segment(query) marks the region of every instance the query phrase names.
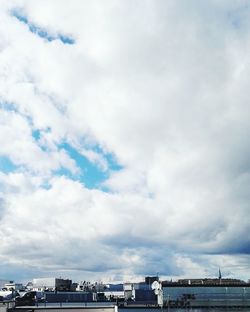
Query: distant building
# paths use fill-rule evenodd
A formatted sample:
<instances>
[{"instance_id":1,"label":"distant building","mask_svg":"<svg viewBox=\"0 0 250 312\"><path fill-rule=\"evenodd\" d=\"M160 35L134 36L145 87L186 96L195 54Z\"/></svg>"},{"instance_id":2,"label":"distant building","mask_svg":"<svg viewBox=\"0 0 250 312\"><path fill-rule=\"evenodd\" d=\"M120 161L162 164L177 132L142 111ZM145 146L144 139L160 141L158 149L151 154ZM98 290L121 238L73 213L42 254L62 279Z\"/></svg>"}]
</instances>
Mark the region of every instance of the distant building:
<instances>
[{"instance_id":1,"label":"distant building","mask_svg":"<svg viewBox=\"0 0 250 312\"><path fill-rule=\"evenodd\" d=\"M33 279L33 290L38 291L71 291L72 284L72 280L59 278L35 278L37 279Z\"/></svg>"},{"instance_id":2,"label":"distant building","mask_svg":"<svg viewBox=\"0 0 250 312\"><path fill-rule=\"evenodd\" d=\"M106 284L105 291L123 291L124 288L122 287L124 287L123 284Z\"/></svg>"},{"instance_id":3,"label":"distant building","mask_svg":"<svg viewBox=\"0 0 250 312\"><path fill-rule=\"evenodd\" d=\"M181 279L176 282L164 281L162 282L163 292L163 297L164 305L168 306L185 308L190 307L250 307L250 284L246 283L243 281L235 279L220 279Z\"/></svg>"},{"instance_id":4,"label":"distant building","mask_svg":"<svg viewBox=\"0 0 250 312\"><path fill-rule=\"evenodd\" d=\"M111 301L123 301L124 299L124 291L123 284L106 284L103 290L103 292L104 300ZM98 295L99 299L101 298L99 293Z\"/></svg>"},{"instance_id":5,"label":"distant building","mask_svg":"<svg viewBox=\"0 0 250 312\"><path fill-rule=\"evenodd\" d=\"M134 300L136 303L149 304L156 304L157 302L157 297L152 289L135 289L133 294Z\"/></svg>"},{"instance_id":6,"label":"distant building","mask_svg":"<svg viewBox=\"0 0 250 312\"><path fill-rule=\"evenodd\" d=\"M180 279L175 282L170 282L166 281L162 283L166 284L171 283L171 284L186 285L228 285L241 285L245 284L245 282L241 280L237 279L227 278L201 278L199 279Z\"/></svg>"},{"instance_id":7,"label":"distant building","mask_svg":"<svg viewBox=\"0 0 250 312\"><path fill-rule=\"evenodd\" d=\"M141 304L156 304L157 297L151 287L152 283L151 284L151 280L152 282L158 279L158 277L145 277L145 282L133 283L125 283L124 286L124 297L125 301L133 301L134 303Z\"/></svg>"},{"instance_id":8,"label":"distant building","mask_svg":"<svg viewBox=\"0 0 250 312\"><path fill-rule=\"evenodd\" d=\"M5 283L4 288L8 291L12 291L12 290L16 291L20 291L24 290L25 286L24 288L23 284L19 283L15 283L14 281L9 281L11 282Z\"/></svg>"},{"instance_id":9,"label":"distant building","mask_svg":"<svg viewBox=\"0 0 250 312\"><path fill-rule=\"evenodd\" d=\"M66 292L68 291L60 292L47 292L47 290L44 294L44 298L45 302L52 303L59 303L57 302L63 303L68 302L66 303L73 302L93 302L94 297L95 293L89 292L83 292L85 291L77 292Z\"/></svg>"},{"instance_id":10,"label":"distant building","mask_svg":"<svg viewBox=\"0 0 250 312\"><path fill-rule=\"evenodd\" d=\"M125 283L123 284L124 294L124 300L126 301L133 300L134 298L134 284L132 283Z\"/></svg>"},{"instance_id":11,"label":"distant building","mask_svg":"<svg viewBox=\"0 0 250 312\"><path fill-rule=\"evenodd\" d=\"M105 301L106 300L111 301L124 300L124 292L122 289L121 291L115 290L105 290L103 294L104 294Z\"/></svg>"},{"instance_id":12,"label":"distant building","mask_svg":"<svg viewBox=\"0 0 250 312\"><path fill-rule=\"evenodd\" d=\"M77 284L76 291L87 291L87 292L92 290L93 289L93 285L90 282L86 281L81 281L81 282Z\"/></svg>"},{"instance_id":13,"label":"distant building","mask_svg":"<svg viewBox=\"0 0 250 312\"><path fill-rule=\"evenodd\" d=\"M151 286L154 281L159 281L159 276L149 276L145 277L145 284L150 285Z\"/></svg>"}]
</instances>

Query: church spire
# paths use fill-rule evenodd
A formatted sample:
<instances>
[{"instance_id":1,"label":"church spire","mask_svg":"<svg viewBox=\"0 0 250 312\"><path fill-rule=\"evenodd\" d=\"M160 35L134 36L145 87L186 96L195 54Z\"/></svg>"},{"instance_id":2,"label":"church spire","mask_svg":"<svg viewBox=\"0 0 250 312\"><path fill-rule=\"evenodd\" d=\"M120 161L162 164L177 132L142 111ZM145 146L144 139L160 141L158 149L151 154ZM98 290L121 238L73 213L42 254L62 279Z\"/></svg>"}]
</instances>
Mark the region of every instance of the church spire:
<instances>
[{"instance_id":1,"label":"church spire","mask_svg":"<svg viewBox=\"0 0 250 312\"><path fill-rule=\"evenodd\" d=\"M222 276L221 271L219 267L219 276L218 277L221 282Z\"/></svg>"}]
</instances>

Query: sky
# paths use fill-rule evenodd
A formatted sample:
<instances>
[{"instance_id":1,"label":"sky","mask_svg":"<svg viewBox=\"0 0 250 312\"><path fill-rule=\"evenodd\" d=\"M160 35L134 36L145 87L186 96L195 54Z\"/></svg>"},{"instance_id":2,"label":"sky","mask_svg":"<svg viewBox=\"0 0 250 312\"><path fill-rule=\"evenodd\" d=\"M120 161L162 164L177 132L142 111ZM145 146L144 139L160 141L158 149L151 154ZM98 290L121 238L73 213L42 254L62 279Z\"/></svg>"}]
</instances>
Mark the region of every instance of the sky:
<instances>
[{"instance_id":1,"label":"sky","mask_svg":"<svg viewBox=\"0 0 250 312\"><path fill-rule=\"evenodd\" d=\"M163 279L218 277L219 267L223 277L250 279L250 139L250 103L250 2L242 0L209 0L205 1L185 0L52 0L0 0L0 279L28 281L34 278L51 276L69 278L75 281L86 280L110 282L143 280L144 276L157 274Z\"/></svg>"}]
</instances>

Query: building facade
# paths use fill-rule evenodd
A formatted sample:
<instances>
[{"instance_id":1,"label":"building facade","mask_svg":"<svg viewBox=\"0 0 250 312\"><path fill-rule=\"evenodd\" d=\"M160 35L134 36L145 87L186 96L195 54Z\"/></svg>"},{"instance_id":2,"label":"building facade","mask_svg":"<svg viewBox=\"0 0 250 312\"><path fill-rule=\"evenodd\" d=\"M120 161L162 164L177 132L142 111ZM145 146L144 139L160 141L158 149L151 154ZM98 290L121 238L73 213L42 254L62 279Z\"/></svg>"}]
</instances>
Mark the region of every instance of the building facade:
<instances>
[{"instance_id":1,"label":"building facade","mask_svg":"<svg viewBox=\"0 0 250 312\"><path fill-rule=\"evenodd\" d=\"M203 280L203 283L197 284L197 282L193 283L170 283L163 282L163 300L165 306L188 307L250 307L250 284L242 282L240 283L225 283L224 285L223 280L217 283L208 283L206 284Z\"/></svg>"}]
</instances>

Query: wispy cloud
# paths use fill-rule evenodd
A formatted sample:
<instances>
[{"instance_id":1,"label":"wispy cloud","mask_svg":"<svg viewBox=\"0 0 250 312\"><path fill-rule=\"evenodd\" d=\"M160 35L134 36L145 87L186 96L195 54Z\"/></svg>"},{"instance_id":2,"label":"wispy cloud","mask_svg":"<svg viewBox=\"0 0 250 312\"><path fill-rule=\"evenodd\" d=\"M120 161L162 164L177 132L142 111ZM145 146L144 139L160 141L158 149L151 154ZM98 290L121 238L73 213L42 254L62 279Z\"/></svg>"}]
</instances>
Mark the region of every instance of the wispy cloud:
<instances>
[{"instance_id":1,"label":"wispy cloud","mask_svg":"<svg viewBox=\"0 0 250 312\"><path fill-rule=\"evenodd\" d=\"M11 14L21 22L25 24L31 32L46 40L50 42L55 40L59 40L64 44L75 44L75 40L73 37L58 33L56 34L52 34L47 31L47 30L42 28L35 24L30 21L26 15L19 10L15 9L13 9L11 13Z\"/></svg>"}]
</instances>

